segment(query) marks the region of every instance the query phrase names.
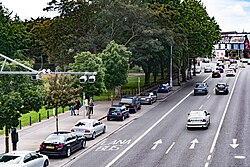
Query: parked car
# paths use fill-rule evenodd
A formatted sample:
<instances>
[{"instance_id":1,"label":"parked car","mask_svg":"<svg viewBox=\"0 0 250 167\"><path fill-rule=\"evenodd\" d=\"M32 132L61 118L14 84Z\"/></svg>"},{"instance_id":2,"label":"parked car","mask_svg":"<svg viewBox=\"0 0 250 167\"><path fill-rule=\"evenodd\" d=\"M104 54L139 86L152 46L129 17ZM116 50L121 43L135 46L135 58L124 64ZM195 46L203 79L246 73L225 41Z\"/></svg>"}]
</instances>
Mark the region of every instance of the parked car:
<instances>
[{"instance_id":1,"label":"parked car","mask_svg":"<svg viewBox=\"0 0 250 167\"><path fill-rule=\"evenodd\" d=\"M48 156L37 153L33 151L13 151L13 152L2 154L4 155L0 156L0 167L45 167L49 166L49 160Z\"/></svg>"},{"instance_id":2,"label":"parked car","mask_svg":"<svg viewBox=\"0 0 250 167\"><path fill-rule=\"evenodd\" d=\"M86 144L86 137L81 135L77 135L76 133L68 132L55 132L51 134L40 144L40 146L39 150L41 154L44 154L50 156L63 156L70 157L72 153L80 149L81 149L85 148Z\"/></svg>"},{"instance_id":3,"label":"parked car","mask_svg":"<svg viewBox=\"0 0 250 167\"><path fill-rule=\"evenodd\" d=\"M204 72L207 73L213 72L212 71L212 67L210 66L205 66L204 68Z\"/></svg>"},{"instance_id":4,"label":"parked car","mask_svg":"<svg viewBox=\"0 0 250 167\"><path fill-rule=\"evenodd\" d=\"M123 96L120 101L119 103L120 105L124 105L129 111L130 113L134 112L134 113L141 109L141 105L140 100L137 96L125 95L127 96Z\"/></svg>"},{"instance_id":5,"label":"parked car","mask_svg":"<svg viewBox=\"0 0 250 167\"><path fill-rule=\"evenodd\" d=\"M201 62L205 63L209 63L210 62L208 58L203 58L203 61Z\"/></svg>"},{"instance_id":6,"label":"parked car","mask_svg":"<svg viewBox=\"0 0 250 167\"><path fill-rule=\"evenodd\" d=\"M157 95L152 92L143 92L139 94L140 98L140 103L143 104L151 104L157 101Z\"/></svg>"},{"instance_id":7,"label":"parked car","mask_svg":"<svg viewBox=\"0 0 250 167\"><path fill-rule=\"evenodd\" d=\"M208 127L210 124L210 113L209 113L205 110L194 110L196 111L192 111L189 113L188 114L187 124L186 125L187 129L194 128L208 128Z\"/></svg>"},{"instance_id":8,"label":"parked car","mask_svg":"<svg viewBox=\"0 0 250 167\"><path fill-rule=\"evenodd\" d=\"M104 134L106 131L106 125L103 123L95 119L82 119L78 121L77 121L75 125L71 128L71 132L75 132L77 134L85 136L87 138L95 139L97 135Z\"/></svg>"},{"instance_id":9,"label":"parked car","mask_svg":"<svg viewBox=\"0 0 250 167\"><path fill-rule=\"evenodd\" d=\"M227 69L226 72L226 76L235 76L236 74L234 70L232 69Z\"/></svg>"},{"instance_id":10,"label":"parked car","mask_svg":"<svg viewBox=\"0 0 250 167\"><path fill-rule=\"evenodd\" d=\"M221 71L220 72L220 73L224 73L224 68L220 66L217 66L216 69L217 70Z\"/></svg>"},{"instance_id":11,"label":"parked car","mask_svg":"<svg viewBox=\"0 0 250 167\"><path fill-rule=\"evenodd\" d=\"M160 84L160 86L158 88L158 93L168 93L170 91L170 87L169 83L162 83L164 84Z\"/></svg>"},{"instance_id":12,"label":"parked car","mask_svg":"<svg viewBox=\"0 0 250 167\"><path fill-rule=\"evenodd\" d=\"M129 114L129 110L123 105L113 105L113 106L109 108L109 110L107 114L107 119L108 121L113 120L122 120L122 121L126 119L124 118L128 118L130 116Z\"/></svg>"},{"instance_id":13,"label":"parked car","mask_svg":"<svg viewBox=\"0 0 250 167\"><path fill-rule=\"evenodd\" d=\"M216 70L217 71L213 71L212 74L212 78L220 78L221 76L220 71Z\"/></svg>"},{"instance_id":14,"label":"parked car","mask_svg":"<svg viewBox=\"0 0 250 167\"><path fill-rule=\"evenodd\" d=\"M218 94L228 94L229 92L229 87L228 89L229 85L226 83L217 83L215 88L215 92L216 96Z\"/></svg>"},{"instance_id":15,"label":"parked car","mask_svg":"<svg viewBox=\"0 0 250 167\"><path fill-rule=\"evenodd\" d=\"M194 95L201 94L208 94L208 84L205 82L199 82L195 84L194 89Z\"/></svg>"}]
</instances>

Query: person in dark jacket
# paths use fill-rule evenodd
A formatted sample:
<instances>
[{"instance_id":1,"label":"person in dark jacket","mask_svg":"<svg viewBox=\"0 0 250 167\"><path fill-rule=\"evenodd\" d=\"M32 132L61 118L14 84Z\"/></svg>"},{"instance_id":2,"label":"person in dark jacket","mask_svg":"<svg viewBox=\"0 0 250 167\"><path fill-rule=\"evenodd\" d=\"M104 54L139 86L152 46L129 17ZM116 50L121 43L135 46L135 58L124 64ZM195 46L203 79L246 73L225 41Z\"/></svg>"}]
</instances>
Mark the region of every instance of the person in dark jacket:
<instances>
[{"instance_id":1,"label":"person in dark jacket","mask_svg":"<svg viewBox=\"0 0 250 167\"><path fill-rule=\"evenodd\" d=\"M90 114L94 115L93 114L94 102L91 98L89 105Z\"/></svg>"},{"instance_id":2,"label":"person in dark jacket","mask_svg":"<svg viewBox=\"0 0 250 167\"><path fill-rule=\"evenodd\" d=\"M74 100L71 100L70 105L71 116L73 115L77 115L75 113L75 104Z\"/></svg>"},{"instance_id":3,"label":"person in dark jacket","mask_svg":"<svg viewBox=\"0 0 250 167\"><path fill-rule=\"evenodd\" d=\"M76 98L75 105L75 110L77 111L77 115L79 115L79 113L80 105L81 105L79 100L77 99Z\"/></svg>"}]
</instances>

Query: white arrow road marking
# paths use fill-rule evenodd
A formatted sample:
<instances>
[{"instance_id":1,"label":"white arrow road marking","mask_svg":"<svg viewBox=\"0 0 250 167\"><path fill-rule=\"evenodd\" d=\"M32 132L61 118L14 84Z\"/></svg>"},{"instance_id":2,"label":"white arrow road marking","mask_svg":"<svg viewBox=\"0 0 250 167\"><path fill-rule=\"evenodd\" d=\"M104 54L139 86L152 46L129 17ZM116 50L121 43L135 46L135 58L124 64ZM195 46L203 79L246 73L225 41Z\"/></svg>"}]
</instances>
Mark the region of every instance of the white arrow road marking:
<instances>
[{"instance_id":1,"label":"white arrow road marking","mask_svg":"<svg viewBox=\"0 0 250 167\"><path fill-rule=\"evenodd\" d=\"M191 141L192 144L191 145L189 148L190 149L194 149L196 143L199 143L197 139L193 139L195 140Z\"/></svg>"},{"instance_id":2,"label":"white arrow road marking","mask_svg":"<svg viewBox=\"0 0 250 167\"><path fill-rule=\"evenodd\" d=\"M235 149L237 147L238 147L239 144L236 144L237 140L238 139L233 139L233 144L230 144L231 147Z\"/></svg>"},{"instance_id":3,"label":"white arrow road marking","mask_svg":"<svg viewBox=\"0 0 250 167\"><path fill-rule=\"evenodd\" d=\"M175 142L173 142L166 152L165 154L168 154L169 152L175 144Z\"/></svg>"},{"instance_id":4,"label":"white arrow road marking","mask_svg":"<svg viewBox=\"0 0 250 167\"><path fill-rule=\"evenodd\" d=\"M152 150L157 149L155 148L159 145L157 144L162 144L162 140L160 139L152 144L154 144L155 145L151 148Z\"/></svg>"}]
</instances>

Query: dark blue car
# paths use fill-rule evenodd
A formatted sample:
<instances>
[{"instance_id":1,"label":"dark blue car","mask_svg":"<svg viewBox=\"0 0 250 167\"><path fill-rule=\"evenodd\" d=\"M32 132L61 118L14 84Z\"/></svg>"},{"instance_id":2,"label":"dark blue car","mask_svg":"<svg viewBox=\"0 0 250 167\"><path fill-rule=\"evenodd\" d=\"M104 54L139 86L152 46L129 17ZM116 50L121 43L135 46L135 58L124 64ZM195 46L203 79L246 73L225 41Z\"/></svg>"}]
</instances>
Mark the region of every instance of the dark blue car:
<instances>
[{"instance_id":1,"label":"dark blue car","mask_svg":"<svg viewBox=\"0 0 250 167\"><path fill-rule=\"evenodd\" d=\"M201 83L196 83L195 86L194 91L194 95L202 94L206 94L204 95L208 94L208 84L205 82L199 82Z\"/></svg>"},{"instance_id":2,"label":"dark blue car","mask_svg":"<svg viewBox=\"0 0 250 167\"><path fill-rule=\"evenodd\" d=\"M170 91L170 87L168 83L163 83L165 84L161 84L158 89L158 93L168 93Z\"/></svg>"},{"instance_id":3,"label":"dark blue car","mask_svg":"<svg viewBox=\"0 0 250 167\"><path fill-rule=\"evenodd\" d=\"M126 108L124 105L113 105L109 110L107 115L107 119L108 121L113 120L122 120L122 121L129 117L129 110L127 109Z\"/></svg>"}]
</instances>

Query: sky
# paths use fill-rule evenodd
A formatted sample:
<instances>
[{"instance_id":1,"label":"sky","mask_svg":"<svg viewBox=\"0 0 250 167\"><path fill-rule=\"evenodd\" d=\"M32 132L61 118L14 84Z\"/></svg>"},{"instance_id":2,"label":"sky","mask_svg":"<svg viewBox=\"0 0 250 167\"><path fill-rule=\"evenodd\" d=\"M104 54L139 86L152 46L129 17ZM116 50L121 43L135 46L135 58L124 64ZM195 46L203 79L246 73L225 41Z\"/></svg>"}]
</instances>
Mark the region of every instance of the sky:
<instances>
[{"instance_id":1,"label":"sky","mask_svg":"<svg viewBox=\"0 0 250 167\"><path fill-rule=\"evenodd\" d=\"M201 0L206 8L207 11L210 17L214 17L223 32L228 31L246 32L250 32L250 0ZM27 19L29 20L31 17L35 19L38 17L46 16L47 17L53 17L57 14L54 12L44 12L42 9L46 7L48 2L52 0L0 0L5 7L9 9L9 11L13 11L13 13L18 15L22 20Z\"/></svg>"}]
</instances>

